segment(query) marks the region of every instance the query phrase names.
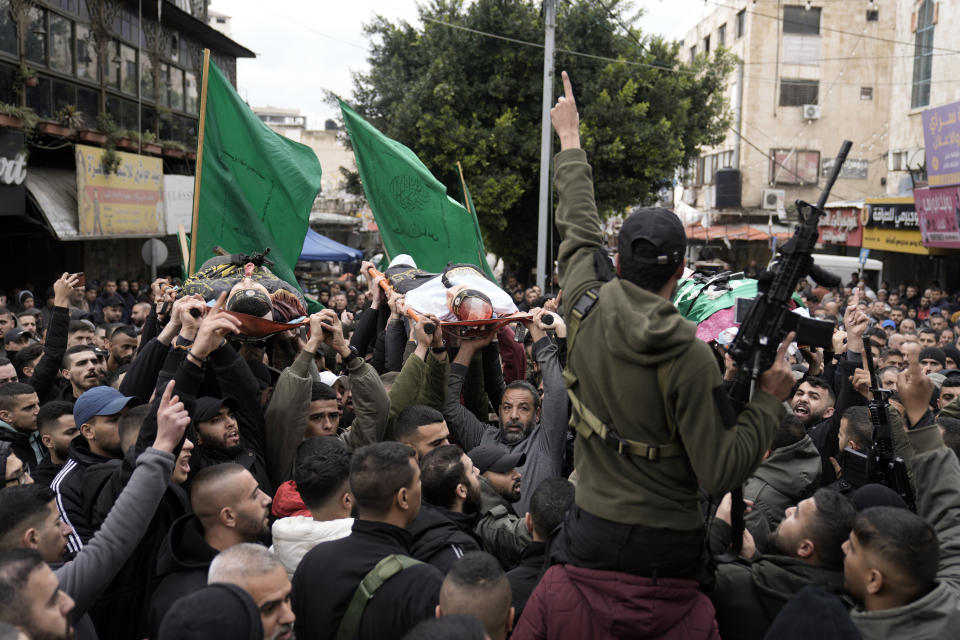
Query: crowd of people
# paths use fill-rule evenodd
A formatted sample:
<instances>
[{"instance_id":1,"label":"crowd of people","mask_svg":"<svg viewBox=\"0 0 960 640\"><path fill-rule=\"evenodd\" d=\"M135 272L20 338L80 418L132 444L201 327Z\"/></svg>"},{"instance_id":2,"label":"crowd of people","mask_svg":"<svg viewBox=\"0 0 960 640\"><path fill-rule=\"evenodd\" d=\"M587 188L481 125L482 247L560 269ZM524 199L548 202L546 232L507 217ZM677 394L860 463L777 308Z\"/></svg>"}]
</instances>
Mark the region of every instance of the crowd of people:
<instances>
[{"instance_id":1,"label":"crowd of people","mask_svg":"<svg viewBox=\"0 0 960 640\"><path fill-rule=\"evenodd\" d=\"M509 280L502 284L529 318L468 339L440 330L433 314L411 319L403 296L368 278L346 277L318 293L327 309L309 316L306 328L248 340L230 306L179 293L170 280L84 282L80 274L64 273L38 302L29 285L0 298L0 470L0 638L56 639L303 638L944 638L960 619L960 361L957 299L935 283L871 289L859 281L834 290L803 288L810 314L834 322L833 345L818 349L784 343L747 404L735 412L725 388L737 371L722 341L703 342L670 301L684 270L685 236L677 216L663 209L645 208L623 222L615 266L606 261L589 164L579 144L579 119L569 80L564 73L565 93L551 113L562 148L556 160L560 276L544 291ZM909 469L910 497L880 483L861 482L849 464L874 446L873 384L862 354L870 348L879 384L891 391L888 414L897 450ZM739 487L747 505L745 528L736 527L732 492ZM244 278L235 286L255 297L257 285Z\"/></svg>"}]
</instances>

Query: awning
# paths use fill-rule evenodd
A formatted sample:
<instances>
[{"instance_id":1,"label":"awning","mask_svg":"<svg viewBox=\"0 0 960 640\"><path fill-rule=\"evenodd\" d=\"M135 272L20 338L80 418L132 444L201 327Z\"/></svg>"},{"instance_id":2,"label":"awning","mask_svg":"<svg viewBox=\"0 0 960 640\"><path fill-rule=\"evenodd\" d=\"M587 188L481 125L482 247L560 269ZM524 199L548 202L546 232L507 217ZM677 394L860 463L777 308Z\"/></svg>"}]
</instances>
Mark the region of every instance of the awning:
<instances>
[{"instance_id":1,"label":"awning","mask_svg":"<svg viewBox=\"0 0 960 640\"><path fill-rule=\"evenodd\" d=\"M362 259L362 251L350 247L335 241L308 228L304 241L303 249L299 259L303 261L327 261L342 262Z\"/></svg>"},{"instance_id":2,"label":"awning","mask_svg":"<svg viewBox=\"0 0 960 640\"><path fill-rule=\"evenodd\" d=\"M706 228L698 224L690 224L685 227L687 239L693 241L706 242L725 239L732 241L738 240L743 241L758 241L766 242L770 240L771 235L781 240L789 239L794 233L779 225L774 225L772 234L762 226L753 226L744 224L734 225L714 225Z\"/></svg>"},{"instance_id":3,"label":"awning","mask_svg":"<svg viewBox=\"0 0 960 640\"><path fill-rule=\"evenodd\" d=\"M360 224L361 220L357 217L341 214L322 212L310 212L309 222L312 224L332 226L355 226Z\"/></svg>"},{"instance_id":4,"label":"awning","mask_svg":"<svg viewBox=\"0 0 960 640\"><path fill-rule=\"evenodd\" d=\"M49 230L58 240L73 240L80 239L78 233L78 221L77 182L76 171L43 167L30 166L25 181L28 196L40 211Z\"/></svg>"}]
</instances>

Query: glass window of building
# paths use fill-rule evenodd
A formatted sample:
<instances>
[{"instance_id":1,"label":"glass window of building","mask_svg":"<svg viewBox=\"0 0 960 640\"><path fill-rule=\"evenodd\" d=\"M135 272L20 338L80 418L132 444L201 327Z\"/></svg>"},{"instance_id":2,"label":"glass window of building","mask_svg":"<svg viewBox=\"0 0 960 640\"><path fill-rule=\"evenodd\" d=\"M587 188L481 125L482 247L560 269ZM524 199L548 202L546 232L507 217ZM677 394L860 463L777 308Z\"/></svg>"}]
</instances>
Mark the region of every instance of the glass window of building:
<instances>
[{"instance_id":1,"label":"glass window of building","mask_svg":"<svg viewBox=\"0 0 960 640\"><path fill-rule=\"evenodd\" d=\"M106 72L106 85L119 90L119 73L121 60L119 54L119 43L114 40L109 43L107 58L105 66Z\"/></svg>"},{"instance_id":2,"label":"glass window of building","mask_svg":"<svg viewBox=\"0 0 960 640\"><path fill-rule=\"evenodd\" d=\"M134 48L120 43L121 71L121 90L125 93L137 95L137 53Z\"/></svg>"},{"instance_id":3,"label":"glass window of building","mask_svg":"<svg viewBox=\"0 0 960 640\"><path fill-rule=\"evenodd\" d=\"M935 3L930 0L924 0L917 11L916 20L916 28L911 107L916 108L927 106L930 100L930 90L932 70L934 35Z\"/></svg>"},{"instance_id":4,"label":"glass window of building","mask_svg":"<svg viewBox=\"0 0 960 640\"><path fill-rule=\"evenodd\" d=\"M29 9L29 23L26 38L26 58L29 61L41 64L46 64L46 39L47 31L45 23L45 11L35 6Z\"/></svg>"},{"instance_id":5,"label":"glass window of building","mask_svg":"<svg viewBox=\"0 0 960 640\"><path fill-rule=\"evenodd\" d=\"M198 113L198 90L196 76L193 72L187 71L185 74L185 103L184 110L190 113L194 114Z\"/></svg>"},{"instance_id":6,"label":"glass window of building","mask_svg":"<svg viewBox=\"0 0 960 640\"><path fill-rule=\"evenodd\" d=\"M176 67L171 66L169 74L169 105L171 109L183 110L184 106L183 101L183 71Z\"/></svg>"},{"instance_id":7,"label":"glass window of building","mask_svg":"<svg viewBox=\"0 0 960 640\"><path fill-rule=\"evenodd\" d=\"M726 45L726 24L723 24L718 27L717 36L718 34L717 40L718 46L723 47Z\"/></svg>"},{"instance_id":8,"label":"glass window of building","mask_svg":"<svg viewBox=\"0 0 960 640\"><path fill-rule=\"evenodd\" d=\"M159 90L158 103L169 108L169 92L167 91L169 79L169 65L162 63L159 68Z\"/></svg>"},{"instance_id":9,"label":"glass window of building","mask_svg":"<svg viewBox=\"0 0 960 640\"><path fill-rule=\"evenodd\" d=\"M73 69L72 22L66 18L50 12L49 17L49 39L50 59L49 64L52 69L66 74L73 75Z\"/></svg>"},{"instance_id":10,"label":"glass window of building","mask_svg":"<svg viewBox=\"0 0 960 640\"><path fill-rule=\"evenodd\" d=\"M96 51L93 38L92 33L88 26L77 23L76 28L76 45L77 77L96 82L97 80Z\"/></svg>"},{"instance_id":11,"label":"glass window of building","mask_svg":"<svg viewBox=\"0 0 960 640\"><path fill-rule=\"evenodd\" d=\"M140 60L141 74L141 96L143 100L151 101L155 100L154 89L154 76L152 66L147 56L143 55Z\"/></svg>"},{"instance_id":12,"label":"glass window of building","mask_svg":"<svg viewBox=\"0 0 960 640\"><path fill-rule=\"evenodd\" d=\"M72 105L76 106L76 88L74 84L58 80L52 80L52 91L53 111L56 113L68 105Z\"/></svg>"},{"instance_id":13,"label":"glass window of building","mask_svg":"<svg viewBox=\"0 0 960 640\"><path fill-rule=\"evenodd\" d=\"M16 55L17 51L16 30L15 25L10 14L10 0L0 0L0 51Z\"/></svg>"}]
</instances>

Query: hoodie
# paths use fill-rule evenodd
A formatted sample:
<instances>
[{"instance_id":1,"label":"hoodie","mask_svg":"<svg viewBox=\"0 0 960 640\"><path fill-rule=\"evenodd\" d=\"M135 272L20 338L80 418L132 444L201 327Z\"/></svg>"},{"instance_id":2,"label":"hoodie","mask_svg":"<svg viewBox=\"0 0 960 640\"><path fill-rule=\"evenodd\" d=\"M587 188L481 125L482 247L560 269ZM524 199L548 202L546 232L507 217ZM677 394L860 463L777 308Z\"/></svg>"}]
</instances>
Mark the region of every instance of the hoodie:
<instances>
[{"instance_id":1,"label":"hoodie","mask_svg":"<svg viewBox=\"0 0 960 640\"><path fill-rule=\"evenodd\" d=\"M309 516L292 516L278 519L272 525L272 551L277 555L291 580L302 558L319 543L340 539L350 535L354 518L345 518L328 521L317 521Z\"/></svg>"},{"instance_id":2,"label":"hoodie","mask_svg":"<svg viewBox=\"0 0 960 640\"><path fill-rule=\"evenodd\" d=\"M160 581L152 596L149 615L149 626L153 632L150 637L156 637L156 631L160 622L175 600L195 589L206 584L209 565L218 552L206 542L200 520L193 514L187 514L177 519L171 527L161 546L157 561L157 577Z\"/></svg>"},{"instance_id":3,"label":"hoodie","mask_svg":"<svg viewBox=\"0 0 960 640\"><path fill-rule=\"evenodd\" d=\"M415 520L407 528L414 537L411 553L414 558L431 564L446 574L457 560L470 551L480 551L482 548L479 537L472 532L479 519L479 514L458 513L423 502Z\"/></svg>"},{"instance_id":4,"label":"hoodie","mask_svg":"<svg viewBox=\"0 0 960 640\"><path fill-rule=\"evenodd\" d=\"M592 172L582 149L569 149L556 155L556 184L560 195L556 221L563 240L558 253L560 280L566 301L565 322L572 327L575 304L588 289L598 289L598 302L579 326L569 354L565 377L571 392L603 423L614 427L621 437L655 447L671 443L683 446L680 455L651 460L621 453L590 430L586 420L575 413L570 423L579 431L574 458L578 476L575 504L588 513L618 523L690 531L702 528L698 487L718 496L742 484L756 468L772 442L785 409L779 399L759 389L737 416L725 393L719 368L709 346L696 338L696 325L682 317L670 301L619 277L604 283L597 273L595 262L604 245L593 189ZM663 365L664 389L659 388L658 368Z\"/></svg>"},{"instance_id":5,"label":"hoodie","mask_svg":"<svg viewBox=\"0 0 960 640\"><path fill-rule=\"evenodd\" d=\"M769 533L774 530L785 516L786 509L811 496L820 485L821 469L820 453L808 435L798 441L777 449L759 466L744 486L744 499L753 501L753 508L746 516L746 524L757 544L757 548L764 548Z\"/></svg>"},{"instance_id":6,"label":"hoodie","mask_svg":"<svg viewBox=\"0 0 960 640\"><path fill-rule=\"evenodd\" d=\"M293 480L289 480L282 483L278 488L272 502L271 509L273 516L280 518L285 518L293 516L298 516L313 517L302 499Z\"/></svg>"},{"instance_id":7,"label":"hoodie","mask_svg":"<svg viewBox=\"0 0 960 640\"><path fill-rule=\"evenodd\" d=\"M20 431L4 421L0 419L0 441L6 441L11 443L14 452L31 474L44 457L44 449L41 443L38 430L28 433Z\"/></svg>"},{"instance_id":8,"label":"hoodie","mask_svg":"<svg viewBox=\"0 0 960 640\"><path fill-rule=\"evenodd\" d=\"M569 565L554 565L544 575L530 597L512 635L513 640L588 638L595 640L627 639L720 640L713 607L706 595L698 590L696 581L680 579L653 579L617 572L585 569Z\"/></svg>"}]
</instances>

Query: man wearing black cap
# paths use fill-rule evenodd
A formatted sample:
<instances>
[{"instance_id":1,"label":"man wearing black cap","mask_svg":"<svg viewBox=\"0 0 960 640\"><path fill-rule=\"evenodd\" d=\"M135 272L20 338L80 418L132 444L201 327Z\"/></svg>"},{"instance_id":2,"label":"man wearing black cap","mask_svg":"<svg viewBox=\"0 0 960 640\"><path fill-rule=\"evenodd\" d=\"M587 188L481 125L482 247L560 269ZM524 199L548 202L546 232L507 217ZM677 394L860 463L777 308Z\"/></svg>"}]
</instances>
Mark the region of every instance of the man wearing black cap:
<instances>
[{"instance_id":1,"label":"man wearing black cap","mask_svg":"<svg viewBox=\"0 0 960 640\"><path fill-rule=\"evenodd\" d=\"M522 467L526 461L526 454L507 451L495 445L482 445L471 450L468 454L480 475L481 498L480 519L474 530L482 539L486 550L499 559L506 571L517 565L525 548L532 540L524 519L518 516L513 506L521 497L521 476L516 467Z\"/></svg>"},{"instance_id":2,"label":"man wearing black cap","mask_svg":"<svg viewBox=\"0 0 960 640\"><path fill-rule=\"evenodd\" d=\"M24 347L35 342L33 334L26 330L20 327L16 327L7 331L4 335L4 347L9 358L11 359Z\"/></svg>"},{"instance_id":3,"label":"man wearing black cap","mask_svg":"<svg viewBox=\"0 0 960 640\"><path fill-rule=\"evenodd\" d=\"M946 365L946 357L944 351L938 347L934 346L927 346L920 351L919 360L922 372L925 375L938 372L944 369Z\"/></svg>"},{"instance_id":4,"label":"man wearing black cap","mask_svg":"<svg viewBox=\"0 0 960 640\"><path fill-rule=\"evenodd\" d=\"M616 571L644 577L705 578L704 532L697 487L717 496L738 486L749 477L772 442L785 411L782 403L795 384L782 345L774 366L760 376L753 399L737 417L728 401L716 362L707 344L696 339L696 326L680 315L670 300L684 269L685 232L678 216L663 208L644 208L628 217L621 228L615 278L605 252L589 164L580 146L578 114L569 78L564 74L565 94L550 113L562 147L556 158L556 183L559 193L557 223L562 239L559 254L559 273L565 301L569 356L565 375L573 404L572 422L578 433L574 457L577 474L576 501L551 552L552 561L595 570Z\"/></svg>"}]
</instances>

